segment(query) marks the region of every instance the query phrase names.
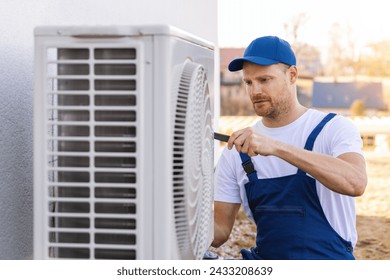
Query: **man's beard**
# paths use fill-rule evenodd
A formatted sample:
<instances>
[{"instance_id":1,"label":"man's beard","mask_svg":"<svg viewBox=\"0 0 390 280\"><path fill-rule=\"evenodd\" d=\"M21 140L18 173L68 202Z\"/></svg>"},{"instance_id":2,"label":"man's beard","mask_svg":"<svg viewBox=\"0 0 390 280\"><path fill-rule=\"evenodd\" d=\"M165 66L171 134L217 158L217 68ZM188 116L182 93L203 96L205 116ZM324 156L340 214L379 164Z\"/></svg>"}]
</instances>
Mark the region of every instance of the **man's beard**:
<instances>
[{"instance_id":1,"label":"man's beard","mask_svg":"<svg viewBox=\"0 0 390 280\"><path fill-rule=\"evenodd\" d=\"M255 112L259 116L277 121L281 119L290 111L290 107L288 102L284 100L277 103L276 107L273 101L268 99L267 100L268 104L265 105L269 107L266 109L260 108L256 110L256 103L253 103L253 107ZM259 99L265 101L266 99Z\"/></svg>"}]
</instances>

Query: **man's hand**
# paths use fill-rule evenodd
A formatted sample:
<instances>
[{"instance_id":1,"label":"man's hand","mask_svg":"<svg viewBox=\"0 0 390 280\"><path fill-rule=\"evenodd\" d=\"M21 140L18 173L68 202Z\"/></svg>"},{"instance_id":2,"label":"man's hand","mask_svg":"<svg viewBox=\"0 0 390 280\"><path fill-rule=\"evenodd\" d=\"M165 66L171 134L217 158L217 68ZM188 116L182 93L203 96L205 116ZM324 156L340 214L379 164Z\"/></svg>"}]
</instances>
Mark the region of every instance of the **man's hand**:
<instances>
[{"instance_id":1,"label":"man's hand","mask_svg":"<svg viewBox=\"0 0 390 280\"><path fill-rule=\"evenodd\" d=\"M251 156L262 155L264 156L273 155L278 142L266 136L260 134L250 127L234 132L230 137L228 143L228 149L232 149L233 145L235 146L238 152L245 153Z\"/></svg>"}]
</instances>

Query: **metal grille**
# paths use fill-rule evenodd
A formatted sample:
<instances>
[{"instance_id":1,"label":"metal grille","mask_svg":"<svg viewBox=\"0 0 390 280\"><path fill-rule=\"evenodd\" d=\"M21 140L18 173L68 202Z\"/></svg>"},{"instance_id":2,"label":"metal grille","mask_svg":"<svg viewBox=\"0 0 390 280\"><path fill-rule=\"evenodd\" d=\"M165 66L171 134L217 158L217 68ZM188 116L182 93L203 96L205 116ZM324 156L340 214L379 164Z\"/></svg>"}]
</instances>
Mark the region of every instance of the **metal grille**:
<instances>
[{"instance_id":1,"label":"metal grille","mask_svg":"<svg viewBox=\"0 0 390 280\"><path fill-rule=\"evenodd\" d=\"M137 48L127 48L82 46L77 48L63 47L52 47L47 49L46 65L47 97L46 109L47 121L47 199L48 203L47 230L47 253L49 258L116 259L135 259L137 255L136 247L137 243L137 177L138 172L137 159L137 85Z\"/></svg>"},{"instance_id":2,"label":"metal grille","mask_svg":"<svg viewBox=\"0 0 390 280\"><path fill-rule=\"evenodd\" d=\"M212 181L213 159L213 145L211 123L210 97L205 69L199 64L187 61L183 65L182 72L179 81L174 122L173 161L173 192L175 223L178 246L182 258L192 258L201 259L209 244L207 239L209 226L212 221Z\"/></svg>"}]
</instances>

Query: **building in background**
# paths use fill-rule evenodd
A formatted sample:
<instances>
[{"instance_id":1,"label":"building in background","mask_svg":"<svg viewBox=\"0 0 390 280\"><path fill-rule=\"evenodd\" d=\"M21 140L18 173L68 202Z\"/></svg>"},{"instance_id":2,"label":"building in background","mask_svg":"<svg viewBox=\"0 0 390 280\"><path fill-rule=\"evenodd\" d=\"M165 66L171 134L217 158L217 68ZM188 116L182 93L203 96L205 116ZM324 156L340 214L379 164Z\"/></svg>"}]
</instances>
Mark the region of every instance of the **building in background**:
<instances>
[{"instance_id":1,"label":"building in background","mask_svg":"<svg viewBox=\"0 0 390 280\"><path fill-rule=\"evenodd\" d=\"M360 100L365 108L365 115L370 115L368 116L376 115L381 111L387 110L384 101L382 82L363 82L359 81L343 82L324 82L314 81L312 91L312 106L320 110L331 111L344 115L351 115L351 107L355 101Z\"/></svg>"}]
</instances>

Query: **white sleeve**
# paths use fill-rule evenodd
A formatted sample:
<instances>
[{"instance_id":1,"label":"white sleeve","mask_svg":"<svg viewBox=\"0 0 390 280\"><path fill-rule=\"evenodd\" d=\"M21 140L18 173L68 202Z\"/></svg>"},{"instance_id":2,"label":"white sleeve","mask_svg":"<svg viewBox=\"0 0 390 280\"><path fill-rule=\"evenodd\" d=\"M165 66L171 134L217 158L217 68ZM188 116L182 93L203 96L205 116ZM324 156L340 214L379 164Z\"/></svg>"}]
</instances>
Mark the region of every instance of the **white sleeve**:
<instances>
[{"instance_id":1,"label":"white sleeve","mask_svg":"<svg viewBox=\"0 0 390 280\"><path fill-rule=\"evenodd\" d=\"M217 164L214 176L214 200L217 201L233 203L241 203L240 190L237 180L236 163L237 159L235 158L238 154L235 149L229 150L225 148L222 153Z\"/></svg>"},{"instance_id":2,"label":"white sleeve","mask_svg":"<svg viewBox=\"0 0 390 280\"><path fill-rule=\"evenodd\" d=\"M331 124L327 132L331 137L330 142L331 152L330 150L332 156L336 157L342 154L350 152L358 153L363 155L362 149L363 143L362 145L362 140L359 132L356 126L348 119L339 115Z\"/></svg>"}]
</instances>

